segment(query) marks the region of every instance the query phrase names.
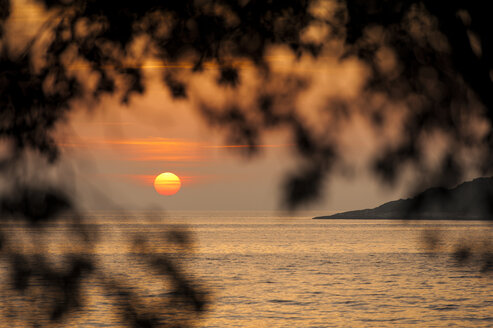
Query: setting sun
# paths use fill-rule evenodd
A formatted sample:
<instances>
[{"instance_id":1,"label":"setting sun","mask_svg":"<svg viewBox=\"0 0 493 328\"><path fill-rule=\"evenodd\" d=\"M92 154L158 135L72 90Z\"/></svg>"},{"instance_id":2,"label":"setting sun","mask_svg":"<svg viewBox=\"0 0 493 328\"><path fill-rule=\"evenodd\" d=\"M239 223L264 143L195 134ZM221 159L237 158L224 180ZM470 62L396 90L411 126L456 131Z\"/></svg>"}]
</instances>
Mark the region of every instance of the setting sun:
<instances>
[{"instance_id":1,"label":"setting sun","mask_svg":"<svg viewBox=\"0 0 493 328\"><path fill-rule=\"evenodd\" d=\"M172 195L176 193L180 190L181 186L181 181L178 176L174 174L169 172L159 174L154 181L154 187L157 192L162 195L168 195L166 196Z\"/></svg>"}]
</instances>

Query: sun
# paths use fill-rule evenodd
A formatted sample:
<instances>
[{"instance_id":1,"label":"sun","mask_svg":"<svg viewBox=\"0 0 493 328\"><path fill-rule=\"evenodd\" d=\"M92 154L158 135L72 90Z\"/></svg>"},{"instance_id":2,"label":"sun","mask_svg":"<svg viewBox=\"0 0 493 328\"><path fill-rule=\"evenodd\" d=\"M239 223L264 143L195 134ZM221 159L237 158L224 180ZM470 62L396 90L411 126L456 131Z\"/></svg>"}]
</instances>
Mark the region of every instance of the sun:
<instances>
[{"instance_id":1,"label":"sun","mask_svg":"<svg viewBox=\"0 0 493 328\"><path fill-rule=\"evenodd\" d=\"M170 172L160 173L155 179L154 182L154 187L157 192L162 195L166 195L167 196L175 194L180 190L181 186L181 182L180 178L176 175Z\"/></svg>"}]
</instances>

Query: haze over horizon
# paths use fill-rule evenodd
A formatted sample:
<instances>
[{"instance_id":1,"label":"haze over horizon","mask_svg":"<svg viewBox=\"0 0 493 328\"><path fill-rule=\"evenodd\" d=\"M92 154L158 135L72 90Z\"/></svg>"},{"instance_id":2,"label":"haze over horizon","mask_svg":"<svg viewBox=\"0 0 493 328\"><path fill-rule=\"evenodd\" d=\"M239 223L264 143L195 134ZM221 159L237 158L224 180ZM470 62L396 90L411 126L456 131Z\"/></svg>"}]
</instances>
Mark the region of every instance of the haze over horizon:
<instances>
[{"instance_id":1,"label":"haze over horizon","mask_svg":"<svg viewBox=\"0 0 493 328\"><path fill-rule=\"evenodd\" d=\"M121 209L134 210L152 208L167 210L235 210L268 211L285 210L280 203L283 179L286 173L295 168L296 159L293 155L293 145L282 143L283 139L275 135L260 146L260 154L252 158L245 154L242 145L228 145L219 133L210 133L206 124L199 115L193 116L193 112L188 115L184 112L193 110L182 108L175 117L172 112L164 112L161 119L157 113L153 124L148 124L141 116L145 109L136 114L131 109L117 108L118 115L107 109L101 117L79 113L61 129L64 140L61 144L63 156L62 161L70 163L70 168L76 171L74 185L82 200L79 205L87 210L110 209ZM301 211L333 212L372 207L394 199L410 197L409 192L404 182L397 188L388 188L369 173L360 172L356 178L340 173L328 178L323 197L317 202L301 207ZM156 193L152 184L155 176L164 171L174 172L182 179L183 187L176 195L163 196ZM94 191L106 195L104 200L92 196Z\"/></svg>"}]
</instances>

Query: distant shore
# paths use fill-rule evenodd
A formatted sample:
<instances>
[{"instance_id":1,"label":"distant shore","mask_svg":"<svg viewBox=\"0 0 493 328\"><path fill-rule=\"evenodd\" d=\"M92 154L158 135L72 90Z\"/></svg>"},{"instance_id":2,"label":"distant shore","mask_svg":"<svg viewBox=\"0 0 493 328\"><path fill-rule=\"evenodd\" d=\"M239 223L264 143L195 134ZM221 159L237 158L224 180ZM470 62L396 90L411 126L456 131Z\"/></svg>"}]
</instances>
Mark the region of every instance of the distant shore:
<instances>
[{"instance_id":1,"label":"distant shore","mask_svg":"<svg viewBox=\"0 0 493 328\"><path fill-rule=\"evenodd\" d=\"M418 218L399 218L393 217L395 218L381 217L343 217L328 215L330 216L318 216L311 218L314 220L380 220L385 221L383 220L402 221L482 221L486 222L491 221L493 222L493 218L455 218L451 217L443 218L432 218L428 217Z\"/></svg>"},{"instance_id":2,"label":"distant shore","mask_svg":"<svg viewBox=\"0 0 493 328\"><path fill-rule=\"evenodd\" d=\"M428 220L436 221L440 220L447 221L493 221L493 177L484 177L465 182L451 189L439 187L428 189L418 194L414 198L402 199L388 202L372 209L355 210L324 216L316 216L312 219L349 219L394 220Z\"/></svg>"}]
</instances>

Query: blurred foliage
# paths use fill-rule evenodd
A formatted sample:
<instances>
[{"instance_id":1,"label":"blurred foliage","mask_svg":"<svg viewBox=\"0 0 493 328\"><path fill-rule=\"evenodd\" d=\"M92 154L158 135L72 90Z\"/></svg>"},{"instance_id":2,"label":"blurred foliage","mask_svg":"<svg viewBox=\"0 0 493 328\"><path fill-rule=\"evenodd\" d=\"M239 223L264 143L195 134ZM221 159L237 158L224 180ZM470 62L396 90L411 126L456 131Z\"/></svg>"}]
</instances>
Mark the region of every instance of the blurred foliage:
<instances>
[{"instance_id":1,"label":"blurred foliage","mask_svg":"<svg viewBox=\"0 0 493 328\"><path fill-rule=\"evenodd\" d=\"M289 132L301 160L299 169L286 177L284 205L293 209L320 196L326 179L338 166L346 164L337 134L354 115L362 115L382 138L376 153L372 154L370 168L386 182L393 183L409 165L419 174L415 188L425 185L455 185L470 168L484 175L491 171L493 134L491 123L493 116L491 19L485 3L478 1L419 1L351 0L317 1L304 0L234 1L166 1L148 0L119 2L88 0L37 0L43 9L43 22L26 42L9 33L9 20L15 4L10 0L0 0L0 138L5 146L0 159L0 172L5 183L0 202L2 223L20 220L43 235L43 225L70 216L76 225L82 222L70 193L59 186L22 179L26 169L26 152L35 152L51 163L56 163L60 153L52 134L56 125L65 119L75 100L91 102L100 100L103 95L117 95L124 104L130 103L133 95L145 93L146 83L142 67L148 58L156 59L166 65L190 64L191 74L203 72L205 64L213 63L218 71L216 82L226 92L236 92L243 84L239 60L245 60L257 74L259 82L248 105L239 96L220 106L204 102L197 105L210 124L222 127L230 141L249 145L248 153L254 155L264 132L275 129L285 129ZM124 319L131 327L181 326L175 322L167 325L154 313L143 314L136 306L139 296L99 270L90 256L73 256L63 270L56 270L47 258L49 254L25 255L15 247L20 243L0 231L1 257L11 264L13 285L21 294L31 290L33 276L43 280L42 287L51 290L56 300L50 311L50 320L56 321L80 306L80 287L86 277L98 276L108 288L116 292L125 311ZM266 57L273 47L281 47L299 60L308 56L317 60L331 52L342 62L353 57L368 71L357 106L347 99L331 96L324 110L331 115L317 119L324 131L316 130L300 114L303 110L297 101L310 85L310 74L273 71ZM206 303L168 258L148 258L150 264L161 275L170 277L176 286L175 296L190 302L192 312L202 312ZM183 99L191 97L187 75L164 69L162 80L174 98ZM427 137L438 132L447 140L446 150L439 155L439 165L428 166L425 154ZM404 115L398 137L386 138L383 131L394 124L391 116L397 111ZM90 250L97 237L81 228L76 234ZM460 250L456 256L464 260L469 252ZM44 175L43 166L34 165L39 176ZM466 150L477 150L472 161ZM38 236L31 239L34 244L42 242ZM73 67L83 67L82 73Z\"/></svg>"},{"instance_id":2,"label":"blurred foliage","mask_svg":"<svg viewBox=\"0 0 493 328\"><path fill-rule=\"evenodd\" d=\"M310 75L273 72L266 56L273 47L282 46L298 58L305 56L320 57L335 49L330 46L335 39L341 46L334 55L341 59L356 58L370 71L359 96L362 104L356 108L351 99L327 99L328 118L320 117L320 125L326 125L326 131L336 130L355 114L363 115L377 132L395 123L391 113L405 107L403 123L398 138L382 142L369 166L387 182L394 183L401 169L410 165L420 172L427 185L453 185L461 181L466 170L463 149L481 149L472 166L482 174L489 172L491 162L489 148L493 139L490 128L492 99L490 22L480 2L453 1L445 8L431 1L199 1L164 3L157 1L124 2L118 5L97 1L40 1L48 18L20 54L12 55L12 40L4 40L1 49L1 103L3 116L0 135L13 142L14 149L34 148L54 160L58 150L50 135L55 124L64 117L74 99L98 100L103 94L117 94L123 103L129 103L131 95L144 93L146 85L142 67L148 58L158 59L164 65L189 64L193 72L202 72L205 64L214 64L219 73L216 82L226 90L237 89L242 83L238 59L244 60L260 73L257 88L252 92L253 102L246 105L240 96L221 105L198 104L208 122L224 127L232 141L249 145L252 154L265 131L287 127L304 162L296 174L287 178L285 205L295 207L320 195L323 186L319 181L331 172L344 155L338 139L329 133L318 133L299 113L297 101L310 83ZM448 150L439 155L441 164L432 168L426 163L424 142L435 132L447 138ZM174 98L189 98L187 75L165 68L162 79ZM9 15L11 2L3 0L1 16L3 22ZM74 73L74 66L85 67L83 77ZM482 131L475 118L487 125Z\"/></svg>"}]
</instances>

